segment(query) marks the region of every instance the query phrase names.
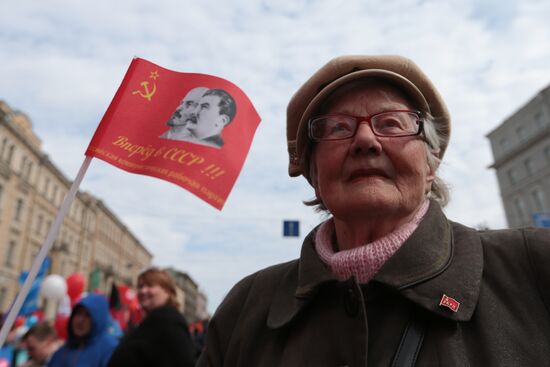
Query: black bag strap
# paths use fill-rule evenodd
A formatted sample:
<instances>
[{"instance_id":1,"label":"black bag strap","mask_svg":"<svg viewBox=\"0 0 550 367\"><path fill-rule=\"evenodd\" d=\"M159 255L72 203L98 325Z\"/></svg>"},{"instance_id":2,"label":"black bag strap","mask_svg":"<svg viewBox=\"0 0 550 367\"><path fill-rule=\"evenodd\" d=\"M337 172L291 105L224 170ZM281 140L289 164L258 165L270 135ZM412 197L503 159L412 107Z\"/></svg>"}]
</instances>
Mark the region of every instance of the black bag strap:
<instances>
[{"instance_id":1,"label":"black bag strap","mask_svg":"<svg viewBox=\"0 0 550 367\"><path fill-rule=\"evenodd\" d=\"M392 364L392 367L413 367L415 364L422 345L426 328L426 320L416 312L412 312L410 320L405 328L399 345Z\"/></svg>"}]
</instances>

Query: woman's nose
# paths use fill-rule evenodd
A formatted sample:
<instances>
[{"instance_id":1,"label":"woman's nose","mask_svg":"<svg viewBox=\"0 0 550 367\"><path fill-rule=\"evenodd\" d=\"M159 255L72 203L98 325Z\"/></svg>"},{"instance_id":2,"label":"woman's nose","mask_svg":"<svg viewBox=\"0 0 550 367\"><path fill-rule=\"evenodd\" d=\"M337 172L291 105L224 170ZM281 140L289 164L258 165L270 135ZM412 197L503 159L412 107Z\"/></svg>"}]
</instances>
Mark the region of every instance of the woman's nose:
<instances>
[{"instance_id":1,"label":"woman's nose","mask_svg":"<svg viewBox=\"0 0 550 367\"><path fill-rule=\"evenodd\" d=\"M360 121L356 133L354 137L350 148L353 154L360 154L364 153L373 154L378 154L382 151L382 147L380 142L378 138L374 133L370 125L367 121Z\"/></svg>"}]
</instances>

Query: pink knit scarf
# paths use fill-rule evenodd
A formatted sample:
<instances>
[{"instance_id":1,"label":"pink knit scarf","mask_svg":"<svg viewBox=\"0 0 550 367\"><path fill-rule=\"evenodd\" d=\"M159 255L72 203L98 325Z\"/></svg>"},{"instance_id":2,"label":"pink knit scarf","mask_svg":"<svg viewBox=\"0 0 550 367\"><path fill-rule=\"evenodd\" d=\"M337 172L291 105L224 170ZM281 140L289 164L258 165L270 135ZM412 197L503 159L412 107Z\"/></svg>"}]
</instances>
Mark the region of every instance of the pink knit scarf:
<instances>
[{"instance_id":1,"label":"pink knit scarf","mask_svg":"<svg viewBox=\"0 0 550 367\"><path fill-rule=\"evenodd\" d=\"M320 257L329 267L339 280L346 280L354 275L359 283L368 283L375 275L381 267L400 247L416 229L427 211L429 206L429 201L425 200L410 222L406 223L387 235L370 243L351 249L334 252L332 240L335 229L333 217L321 224L316 234L315 241L315 248Z\"/></svg>"}]
</instances>

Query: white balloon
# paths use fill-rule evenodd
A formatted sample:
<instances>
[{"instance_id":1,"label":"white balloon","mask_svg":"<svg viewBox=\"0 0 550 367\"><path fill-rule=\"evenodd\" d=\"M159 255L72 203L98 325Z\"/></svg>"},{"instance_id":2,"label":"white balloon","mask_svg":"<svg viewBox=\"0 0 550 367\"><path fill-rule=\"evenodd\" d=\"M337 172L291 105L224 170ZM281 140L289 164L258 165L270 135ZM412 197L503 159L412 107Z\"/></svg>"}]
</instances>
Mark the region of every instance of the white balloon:
<instances>
[{"instance_id":1,"label":"white balloon","mask_svg":"<svg viewBox=\"0 0 550 367\"><path fill-rule=\"evenodd\" d=\"M58 301L63 299L67 292L67 285L65 280L62 276L55 274L50 275L46 276L41 285L41 295L49 299Z\"/></svg>"}]
</instances>

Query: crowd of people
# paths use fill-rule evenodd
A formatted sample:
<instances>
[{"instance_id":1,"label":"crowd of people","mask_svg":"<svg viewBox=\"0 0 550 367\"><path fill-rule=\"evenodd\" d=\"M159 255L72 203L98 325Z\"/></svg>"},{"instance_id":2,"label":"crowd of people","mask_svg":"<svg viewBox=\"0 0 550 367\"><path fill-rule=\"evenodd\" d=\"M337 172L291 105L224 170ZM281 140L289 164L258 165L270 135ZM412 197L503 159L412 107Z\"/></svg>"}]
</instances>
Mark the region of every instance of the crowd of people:
<instances>
[{"instance_id":1,"label":"crowd of people","mask_svg":"<svg viewBox=\"0 0 550 367\"><path fill-rule=\"evenodd\" d=\"M6 344L0 352L0 367L108 367L171 366L194 366L204 344L204 330L201 323L189 325L178 309L175 283L168 273L156 268L149 268L138 276L137 298L144 317L137 323L119 323L116 319L116 310L110 309L108 296L100 294L89 294L81 298L72 308L70 315L64 324L46 321L40 312L24 320L20 317L10 333Z\"/></svg>"}]
</instances>

